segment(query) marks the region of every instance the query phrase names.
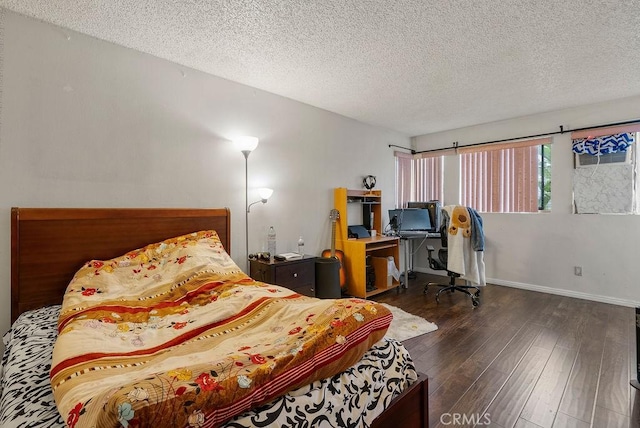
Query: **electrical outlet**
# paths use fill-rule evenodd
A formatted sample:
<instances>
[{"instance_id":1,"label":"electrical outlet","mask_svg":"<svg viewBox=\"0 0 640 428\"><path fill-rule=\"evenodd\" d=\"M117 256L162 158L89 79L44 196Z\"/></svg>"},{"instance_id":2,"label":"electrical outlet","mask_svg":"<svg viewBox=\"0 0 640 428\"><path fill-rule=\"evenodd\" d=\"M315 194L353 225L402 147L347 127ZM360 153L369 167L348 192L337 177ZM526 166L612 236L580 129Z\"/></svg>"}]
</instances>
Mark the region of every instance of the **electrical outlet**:
<instances>
[{"instance_id":1,"label":"electrical outlet","mask_svg":"<svg viewBox=\"0 0 640 428\"><path fill-rule=\"evenodd\" d=\"M574 275L578 276L582 276L582 267L580 266L574 266Z\"/></svg>"}]
</instances>

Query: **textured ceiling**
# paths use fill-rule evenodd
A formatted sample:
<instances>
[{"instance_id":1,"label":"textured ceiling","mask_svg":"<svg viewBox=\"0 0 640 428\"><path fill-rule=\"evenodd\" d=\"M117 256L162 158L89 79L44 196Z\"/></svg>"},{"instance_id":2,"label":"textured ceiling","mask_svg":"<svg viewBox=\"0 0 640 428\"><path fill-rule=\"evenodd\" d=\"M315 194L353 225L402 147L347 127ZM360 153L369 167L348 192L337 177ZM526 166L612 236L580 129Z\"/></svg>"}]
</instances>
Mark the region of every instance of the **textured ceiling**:
<instances>
[{"instance_id":1,"label":"textured ceiling","mask_svg":"<svg viewBox=\"0 0 640 428\"><path fill-rule=\"evenodd\" d=\"M214 0L0 0L0 6L14 11L232 80L411 136L636 95L640 95L640 73L638 69L640 50L640 3L636 0L319 0Z\"/></svg>"}]
</instances>

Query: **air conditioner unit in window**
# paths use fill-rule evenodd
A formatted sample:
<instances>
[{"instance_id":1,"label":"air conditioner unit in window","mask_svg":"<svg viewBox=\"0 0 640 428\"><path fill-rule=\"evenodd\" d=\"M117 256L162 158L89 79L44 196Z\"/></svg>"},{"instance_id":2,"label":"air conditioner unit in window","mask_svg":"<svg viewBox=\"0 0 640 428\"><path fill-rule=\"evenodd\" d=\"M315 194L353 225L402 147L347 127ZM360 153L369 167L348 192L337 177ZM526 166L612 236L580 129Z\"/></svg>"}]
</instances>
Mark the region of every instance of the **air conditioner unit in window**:
<instances>
[{"instance_id":1,"label":"air conditioner unit in window","mask_svg":"<svg viewBox=\"0 0 640 428\"><path fill-rule=\"evenodd\" d=\"M628 164L632 163L632 150L630 147L627 151L605 154L598 156L587 154L574 154L576 168L590 167L594 167L598 165Z\"/></svg>"}]
</instances>

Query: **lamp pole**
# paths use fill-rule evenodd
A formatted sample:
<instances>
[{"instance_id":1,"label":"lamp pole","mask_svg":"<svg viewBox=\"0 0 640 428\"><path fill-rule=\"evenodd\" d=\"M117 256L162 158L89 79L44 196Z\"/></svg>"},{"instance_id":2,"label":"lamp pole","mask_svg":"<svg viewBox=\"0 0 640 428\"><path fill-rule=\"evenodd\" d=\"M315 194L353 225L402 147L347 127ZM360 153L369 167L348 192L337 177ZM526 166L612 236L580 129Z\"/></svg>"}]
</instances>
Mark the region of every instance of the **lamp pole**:
<instances>
[{"instance_id":1,"label":"lamp pole","mask_svg":"<svg viewBox=\"0 0 640 428\"><path fill-rule=\"evenodd\" d=\"M245 158L245 269L247 274L249 273L248 246L248 219L249 213L248 190L248 157L251 152L250 150L241 150Z\"/></svg>"},{"instance_id":2,"label":"lamp pole","mask_svg":"<svg viewBox=\"0 0 640 428\"><path fill-rule=\"evenodd\" d=\"M247 274L249 273L248 250L248 209L249 205L248 198L248 157L251 151L255 150L260 140L256 137L250 136L241 136L234 139L234 142L237 148L243 153L245 160L245 269Z\"/></svg>"}]
</instances>

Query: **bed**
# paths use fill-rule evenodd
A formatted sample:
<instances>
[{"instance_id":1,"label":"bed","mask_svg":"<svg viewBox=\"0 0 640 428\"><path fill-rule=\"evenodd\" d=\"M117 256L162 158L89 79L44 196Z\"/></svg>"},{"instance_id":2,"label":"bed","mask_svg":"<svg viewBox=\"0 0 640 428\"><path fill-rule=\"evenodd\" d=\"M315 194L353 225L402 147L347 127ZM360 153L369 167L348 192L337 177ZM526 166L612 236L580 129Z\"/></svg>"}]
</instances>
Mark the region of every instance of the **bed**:
<instances>
[{"instance_id":1,"label":"bed","mask_svg":"<svg viewBox=\"0 0 640 428\"><path fill-rule=\"evenodd\" d=\"M62 298L70 279L89 260L106 260L166 239L212 229L226 251L230 249L230 214L228 209L43 209L13 208L12 213L12 232L11 315L13 326L4 338L7 349L3 358L2 397L0 403L0 420L7 426L64 426L53 401L48 375L51 365L51 348L57 334L57 324ZM356 364L337 374L306 384L270 401L238 414L224 424L230 427L259 426L346 426L387 426L391 424L410 427L427 427L427 379L417 373L414 379L398 379L375 387L371 380L357 380L357 376L369 372L369 376L394 379L384 370L397 372L411 364L405 349L399 344L384 340L375 344ZM390 384L407 384L382 398L370 394L371 389L390 390ZM199 414L189 415L187 426L208 426ZM352 407L357 413L368 414L372 421L353 414L346 416L343 410ZM121 426L134 426L141 421L124 417ZM14 350L12 345L26 344L27 348ZM77 419L67 418L67 425L74 425ZM297 402L306 398L311 400L299 406ZM34 410L32 403L37 403L40 407ZM371 395L371 402L363 403ZM30 357L38 360L32 363Z\"/></svg>"}]
</instances>

